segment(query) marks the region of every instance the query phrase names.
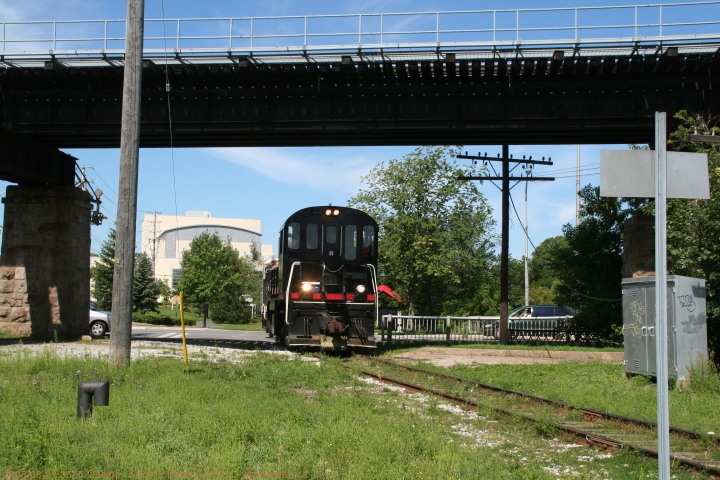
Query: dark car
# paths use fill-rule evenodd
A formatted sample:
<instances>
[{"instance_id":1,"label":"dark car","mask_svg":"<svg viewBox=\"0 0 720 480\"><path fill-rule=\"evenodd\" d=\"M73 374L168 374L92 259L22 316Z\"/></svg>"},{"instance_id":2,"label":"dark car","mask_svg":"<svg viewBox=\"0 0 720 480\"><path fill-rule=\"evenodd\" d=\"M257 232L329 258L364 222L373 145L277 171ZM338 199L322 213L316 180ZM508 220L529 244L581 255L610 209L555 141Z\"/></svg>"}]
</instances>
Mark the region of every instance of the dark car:
<instances>
[{"instance_id":1,"label":"dark car","mask_svg":"<svg viewBox=\"0 0 720 480\"><path fill-rule=\"evenodd\" d=\"M551 305L533 305L529 306L523 306L513 309L508 315L508 329L513 330L556 330L558 326L558 321L572 318L575 313L573 309L567 306ZM484 326L483 334L489 336L499 337L499 320L496 320Z\"/></svg>"}]
</instances>

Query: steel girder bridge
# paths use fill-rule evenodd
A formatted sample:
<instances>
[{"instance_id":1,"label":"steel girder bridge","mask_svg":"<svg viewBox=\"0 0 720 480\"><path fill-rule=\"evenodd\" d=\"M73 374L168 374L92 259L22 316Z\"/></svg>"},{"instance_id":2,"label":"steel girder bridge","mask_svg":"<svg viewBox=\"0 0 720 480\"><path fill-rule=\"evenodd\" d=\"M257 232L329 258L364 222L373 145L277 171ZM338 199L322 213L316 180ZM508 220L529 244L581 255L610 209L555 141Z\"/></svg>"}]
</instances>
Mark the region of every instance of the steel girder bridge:
<instances>
[{"instance_id":1,"label":"steel girder bridge","mask_svg":"<svg viewBox=\"0 0 720 480\"><path fill-rule=\"evenodd\" d=\"M720 112L720 1L617 7L292 17L146 20L142 94L141 147L395 145L442 144L586 144L652 143L654 111L687 111L708 116ZM57 148L119 147L124 51L124 20L103 21L0 23L0 138L4 179L43 182L37 166L27 169L21 165L29 150L48 167L63 162Z\"/></svg>"}]
</instances>

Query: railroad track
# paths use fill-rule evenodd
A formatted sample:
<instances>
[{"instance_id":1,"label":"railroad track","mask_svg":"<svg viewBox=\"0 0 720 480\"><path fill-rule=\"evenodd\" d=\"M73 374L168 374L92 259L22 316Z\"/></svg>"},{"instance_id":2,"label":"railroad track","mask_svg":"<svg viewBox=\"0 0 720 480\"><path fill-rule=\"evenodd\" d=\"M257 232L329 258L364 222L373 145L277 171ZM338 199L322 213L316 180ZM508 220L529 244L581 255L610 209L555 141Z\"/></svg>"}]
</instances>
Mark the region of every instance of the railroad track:
<instances>
[{"instance_id":1,"label":"railroad track","mask_svg":"<svg viewBox=\"0 0 720 480\"><path fill-rule=\"evenodd\" d=\"M371 357L359 356L367 365L375 370L361 373L384 382L397 385L409 390L430 393L464 405L468 409L484 408L536 422L551 422L555 428L574 436L583 444L607 449L620 448L630 448L657 459L657 427L655 423L588 409L536 396L435 372L406 366L392 362ZM720 441L717 437L670 426L671 461L707 473L713 478L720 479Z\"/></svg>"}]
</instances>

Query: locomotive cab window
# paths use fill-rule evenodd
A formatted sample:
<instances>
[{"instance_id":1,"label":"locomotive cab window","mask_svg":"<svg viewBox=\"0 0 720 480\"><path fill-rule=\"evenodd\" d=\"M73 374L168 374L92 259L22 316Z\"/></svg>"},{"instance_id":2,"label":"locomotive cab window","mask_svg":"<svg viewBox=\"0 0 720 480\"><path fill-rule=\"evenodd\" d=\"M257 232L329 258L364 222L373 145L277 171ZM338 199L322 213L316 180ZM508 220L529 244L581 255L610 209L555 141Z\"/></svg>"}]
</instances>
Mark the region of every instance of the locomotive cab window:
<instances>
[{"instance_id":1,"label":"locomotive cab window","mask_svg":"<svg viewBox=\"0 0 720 480\"><path fill-rule=\"evenodd\" d=\"M346 260L355 260L357 257L357 227L354 225L345 225L344 248L344 256Z\"/></svg>"},{"instance_id":2,"label":"locomotive cab window","mask_svg":"<svg viewBox=\"0 0 720 480\"><path fill-rule=\"evenodd\" d=\"M336 244L337 242L337 227L333 225L331 225L326 227L326 231L325 242L328 244Z\"/></svg>"},{"instance_id":3,"label":"locomotive cab window","mask_svg":"<svg viewBox=\"0 0 720 480\"><path fill-rule=\"evenodd\" d=\"M299 223L291 223L288 225L287 236L287 245L289 249L293 250L297 250L300 245L300 227Z\"/></svg>"},{"instance_id":4,"label":"locomotive cab window","mask_svg":"<svg viewBox=\"0 0 720 480\"><path fill-rule=\"evenodd\" d=\"M318 224L314 223L308 223L306 229L306 239L305 248L310 250L318 248Z\"/></svg>"},{"instance_id":5,"label":"locomotive cab window","mask_svg":"<svg viewBox=\"0 0 720 480\"><path fill-rule=\"evenodd\" d=\"M368 258L374 258L375 254L375 227L367 225L363 227L363 242L362 253L363 257Z\"/></svg>"}]
</instances>

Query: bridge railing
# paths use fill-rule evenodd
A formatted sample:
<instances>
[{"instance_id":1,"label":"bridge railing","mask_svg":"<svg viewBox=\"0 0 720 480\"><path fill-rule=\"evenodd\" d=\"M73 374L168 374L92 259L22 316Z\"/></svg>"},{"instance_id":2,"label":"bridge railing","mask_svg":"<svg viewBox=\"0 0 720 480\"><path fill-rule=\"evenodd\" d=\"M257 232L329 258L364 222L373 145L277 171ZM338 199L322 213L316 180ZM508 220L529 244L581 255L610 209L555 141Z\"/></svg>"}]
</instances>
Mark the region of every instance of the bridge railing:
<instances>
[{"instance_id":1,"label":"bridge railing","mask_svg":"<svg viewBox=\"0 0 720 480\"><path fill-rule=\"evenodd\" d=\"M144 47L146 54L175 54L194 55L207 54L280 53L386 50L528 46L611 45L639 43L697 42L720 39L720 0L674 3L604 7L591 7L372 14L182 19L146 19ZM125 20L0 22L0 55L77 55L120 54L124 52Z\"/></svg>"}]
</instances>

